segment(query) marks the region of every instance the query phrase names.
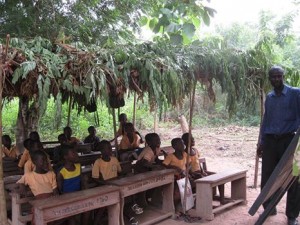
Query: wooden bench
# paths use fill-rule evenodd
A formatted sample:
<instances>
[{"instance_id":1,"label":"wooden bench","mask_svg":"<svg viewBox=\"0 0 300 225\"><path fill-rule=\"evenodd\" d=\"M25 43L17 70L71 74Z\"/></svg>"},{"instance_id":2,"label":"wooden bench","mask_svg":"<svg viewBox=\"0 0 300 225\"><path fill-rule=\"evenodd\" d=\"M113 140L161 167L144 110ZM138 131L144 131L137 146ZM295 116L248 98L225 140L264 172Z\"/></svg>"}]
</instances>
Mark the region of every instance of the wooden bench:
<instances>
[{"instance_id":1,"label":"wooden bench","mask_svg":"<svg viewBox=\"0 0 300 225\"><path fill-rule=\"evenodd\" d=\"M163 196L162 203L162 208L147 207L143 214L135 216L140 224L154 224L166 218L174 216L175 211L174 206L173 198L174 182L174 171L171 169L165 169L167 170L144 172L146 173L139 174L132 176L110 181L109 184L114 185L120 188L121 200L121 209L120 220L122 225L126 224L124 223L123 213L125 201L125 197L130 196L154 188L158 187L162 187Z\"/></svg>"},{"instance_id":2,"label":"wooden bench","mask_svg":"<svg viewBox=\"0 0 300 225\"><path fill-rule=\"evenodd\" d=\"M46 199L38 200L34 200L30 202L33 207L35 224L40 225L45 225L49 222L54 221L71 216L79 214L85 212L104 207L108 207L108 225L119 225L120 223L119 217L120 213L120 196L118 187L106 186L102 186L100 187L94 188L66 194L57 197L53 197Z\"/></svg>"},{"instance_id":3,"label":"wooden bench","mask_svg":"<svg viewBox=\"0 0 300 225\"><path fill-rule=\"evenodd\" d=\"M3 177L6 177L15 175L19 175L23 174L23 172L18 166L18 160L5 160L5 158L3 158Z\"/></svg>"},{"instance_id":4,"label":"wooden bench","mask_svg":"<svg viewBox=\"0 0 300 225\"><path fill-rule=\"evenodd\" d=\"M246 174L247 170L229 170L227 171L219 172L215 174L201 178L196 180L196 209L197 215L205 219L210 220L214 220L214 214L219 212L229 207L233 206L237 204L242 203L246 204ZM216 186L225 184L225 183L231 182L231 196L227 204L221 205L215 208L213 206L213 190Z\"/></svg>"}]
</instances>

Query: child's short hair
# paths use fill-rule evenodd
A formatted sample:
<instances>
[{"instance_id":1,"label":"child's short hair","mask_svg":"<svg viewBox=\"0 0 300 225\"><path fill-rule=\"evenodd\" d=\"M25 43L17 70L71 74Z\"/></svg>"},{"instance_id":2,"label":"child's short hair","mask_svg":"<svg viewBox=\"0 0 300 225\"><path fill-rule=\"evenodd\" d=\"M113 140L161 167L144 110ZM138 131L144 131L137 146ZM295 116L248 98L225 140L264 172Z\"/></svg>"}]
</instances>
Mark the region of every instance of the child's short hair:
<instances>
[{"instance_id":1,"label":"child's short hair","mask_svg":"<svg viewBox=\"0 0 300 225\"><path fill-rule=\"evenodd\" d=\"M58 137L58 141L61 141L59 142L64 141L65 141L66 143L67 139L65 135L66 134L61 133L63 134L59 134Z\"/></svg>"},{"instance_id":2,"label":"child's short hair","mask_svg":"<svg viewBox=\"0 0 300 225\"><path fill-rule=\"evenodd\" d=\"M134 132L134 125L131 123L126 123L124 126L124 131L127 132Z\"/></svg>"},{"instance_id":3,"label":"child's short hair","mask_svg":"<svg viewBox=\"0 0 300 225\"><path fill-rule=\"evenodd\" d=\"M124 121L128 120L127 119L127 115L125 113L121 113L119 116L119 122Z\"/></svg>"},{"instance_id":4,"label":"child's short hair","mask_svg":"<svg viewBox=\"0 0 300 225\"><path fill-rule=\"evenodd\" d=\"M37 150L39 151L32 152L31 155L32 162L35 164L36 160L37 162L38 157L46 157L47 159L47 156L45 152L41 150Z\"/></svg>"},{"instance_id":5,"label":"child's short hair","mask_svg":"<svg viewBox=\"0 0 300 225\"><path fill-rule=\"evenodd\" d=\"M63 145L61 148L61 157L64 158L64 156L68 155L69 151L74 150L74 148L72 146L68 145Z\"/></svg>"},{"instance_id":6,"label":"child's short hair","mask_svg":"<svg viewBox=\"0 0 300 225\"><path fill-rule=\"evenodd\" d=\"M183 141L182 140L181 138L175 138L171 140L171 144L173 148L179 143Z\"/></svg>"},{"instance_id":7,"label":"child's short hair","mask_svg":"<svg viewBox=\"0 0 300 225\"><path fill-rule=\"evenodd\" d=\"M38 132L36 131L32 131L31 133L30 131L29 137L31 140L40 142L40 137Z\"/></svg>"},{"instance_id":8,"label":"child's short hair","mask_svg":"<svg viewBox=\"0 0 300 225\"><path fill-rule=\"evenodd\" d=\"M88 130L89 133L93 131L94 129L95 131L95 127L94 126L90 126L89 125Z\"/></svg>"},{"instance_id":9,"label":"child's short hair","mask_svg":"<svg viewBox=\"0 0 300 225\"><path fill-rule=\"evenodd\" d=\"M96 144L97 149L101 151L106 147L108 147L110 150L112 147L110 142L106 140L103 140L101 141L100 142Z\"/></svg>"},{"instance_id":10,"label":"child's short hair","mask_svg":"<svg viewBox=\"0 0 300 225\"><path fill-rule=\"evenodd\" d=\"M11 139L9 135L3 135L2 138L2 142L7 141L7 142L11 142Z\"/></svg>"},{"instance_id":11,"label":"child's short hair","mask_svg":"<svg viewBox=\"0 0 300 225\"><path fill-rule=\"evenodd\" d=\"M184 133L181 138L182 138L183 141L186 145L188 143L190 135L189 133Z\"/></svg>"},{"instance_id":12,"label":"child's short hair","mask_svg":"<svg viewBox=\"0 0 300 225\"><path fill-rule=\"evenodd\" d=\"M160 138L158 134L156 133L148 133L147 135L146 133L145 140L148 145L155 140L160 140Z\"/></svg>"}]
</instances>

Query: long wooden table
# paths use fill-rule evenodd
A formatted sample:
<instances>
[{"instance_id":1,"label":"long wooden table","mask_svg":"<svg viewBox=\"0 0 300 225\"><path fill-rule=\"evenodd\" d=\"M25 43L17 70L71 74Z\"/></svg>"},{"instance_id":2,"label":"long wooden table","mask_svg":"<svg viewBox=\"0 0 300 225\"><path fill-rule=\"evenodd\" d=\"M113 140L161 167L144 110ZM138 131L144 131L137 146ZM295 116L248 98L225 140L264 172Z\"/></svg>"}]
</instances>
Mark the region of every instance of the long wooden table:
<instances>
[{"instance_id":1,"label":"long wooden table","mask_svg":"<svg viewBox=\"0 0 300 225\"><path fill-rule=\"evenodd\" d=\"M39 200L35 200L30 202L34 209L34 214L35 224L40 225L45 225L49 222L75 215L95 209L104 207L108 207L108 217L109 225L119 225L120 223L119 217L120 213L120 199L119 188L115 186L106 185L104 186L98 187L77 192L70 193L55 197Z\"/></svg>"},{"instance_id":2,"label":"long wooden table","mask_svg":"<svg viewBox=\"0 0 300 225\"><path fill-rule=\"evenodd\" d=\"M120 220L122 225L126 224L124 223L123 213L125 201L125 197L130 196L154 188L158 187L162 187L163 196L162 203L162 208L158 208L150 207L145 210L143 214L137 216L139 223L144 225L157 223L157 222L167 218L173 216L175 212L173 199L174 181L174 171L171 169L165 169L167 170L156 171L152 171L139 174L132 176L110 181L109 184L114 185L120 188L121 201L121 209Z\"/></svg>"}]
</instances>

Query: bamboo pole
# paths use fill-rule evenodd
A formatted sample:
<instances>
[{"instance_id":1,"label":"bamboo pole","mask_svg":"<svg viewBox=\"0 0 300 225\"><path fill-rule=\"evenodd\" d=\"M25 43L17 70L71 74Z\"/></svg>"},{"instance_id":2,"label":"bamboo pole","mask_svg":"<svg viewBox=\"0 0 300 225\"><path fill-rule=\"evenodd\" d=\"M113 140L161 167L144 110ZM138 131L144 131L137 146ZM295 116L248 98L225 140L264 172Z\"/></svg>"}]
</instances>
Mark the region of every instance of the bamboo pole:
<instances>
[{"instance_id":1,"label":"bamboo pole","mask_svg":"<svg viewBox=\"0 0 300 225\"><path fill-rule=\"evenodd\" d=\"M259 86L260 92L260 114L261 118L260 127L261 128L264 112L264 103L265 97L264 93L261 82L260 84L260 88ZM255 164L254 179L254 183L253 187L256 188L257 188L258 173L259 167L259 158L257 154L256 155L255 160ZM261 133L259 131L259 140L260 138Z\"/></svg>"},{"instance_id":2,"label":"bamboo pole","mask_svg":"<svg viewBox=\"0 0 300 225\"><path fill-rule=\"evenodd\" d=\"M133 109L133 124L135 128L136 126L136 92L134 92L134 96Z\"/></svg>"},{"instance_id":3,"label":"bamboo pole","mask_svg":"<svg viewBox=\"0 0 300 225\"><path fill-rule=\"evenodd\" d=\"M158 132L157 131L157 106L155 106L154 117L154 133Z\"/></svg>"},{"instance_id":4,"label":"bamboo pole","mask_svg":"<svg viewBox=\"0 0 300 225\"><path fill-rule=\"evenodd\" d=\"M67 121L67 126L70 126L70 119L71 113L72 99L72 95L70 95L69 102L68 112Z\"/></svg>"},{"instance_id":5,"label":"bamboo pole","mask_svg":"<svg viewBox=\"0 0 300 225\"><path fill-rule=\"evenodd\" d=\"M116 109L112 108L113 118L113 122L114 134L115 140L114 138L115 144L115 148L116 156L118 159L118 145L117 134L116 121L115 110Z\"/></svg>"},{"instance_id":6,"label":"bamboo pole","mask_svg":"<svg viewBox=\"0 0 300 225\"><path fill-rule=\"evenodd\" d=\"M190 101L189 124L189 132L188 147L187 160L186 164L185 179L184 197L183 204L183 209L184 215L186 212L186 205L187 191L187 187L189 171L189 160L190 156L191 140L192 134L191 136L192 126L193 112L195 96L195 93L197 81L196 81L193 88L191 93L190 94Z\"/></svg>"},{"instance_id":7,"label":"bamboo pole","mask_svg":"<svg viewBox=\"0 0 300 225\"><path fill-rule=\"evenodd\" d=\"M7 225L8 223L7 219L6 204L5 194L3 176L3 162L2 157L3 153L2 146L2 105L3 95L2 97L3 89L3 83L5 80L5 72L3 67L5 66L6 57L9 43L10 36L8 35L7 34L6 41L6 51L2 60L1 59L0 74L0 224L3 225Z\"/></svg>"}]
</instances>

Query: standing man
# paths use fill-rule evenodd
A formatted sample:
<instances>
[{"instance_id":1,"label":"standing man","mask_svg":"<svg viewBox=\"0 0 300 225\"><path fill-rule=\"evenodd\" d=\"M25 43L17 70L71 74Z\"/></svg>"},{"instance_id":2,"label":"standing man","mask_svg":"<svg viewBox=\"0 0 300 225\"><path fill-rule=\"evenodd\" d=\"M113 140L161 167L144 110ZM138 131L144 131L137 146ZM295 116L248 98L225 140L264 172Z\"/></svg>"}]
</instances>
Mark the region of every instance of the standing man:
<instances>
[{"instance_id":1,"label":"standing man","mask_svg":"<svg viewBox=\"0 0 300 225\"><path fill-rule=\"evenodd\" d=\"M293 138L296 131L300 125L300 89L288 86L289 85L284 84L284 70L279 66L273 66L269 71L269 80L274 89L267 95L265 103L265 111L261 128L257 151L258 156L262 158L262 169L261 188L263 188ZM288 225L298 225L297 217L299 216L300 204L300 185L297 179L288 190L286 208L286 215L288 219ZM276 207L271 211L270 215L277 215ZM263 204L264 209L270 203L270 199Z\"/></svg>"}]
</instances>

